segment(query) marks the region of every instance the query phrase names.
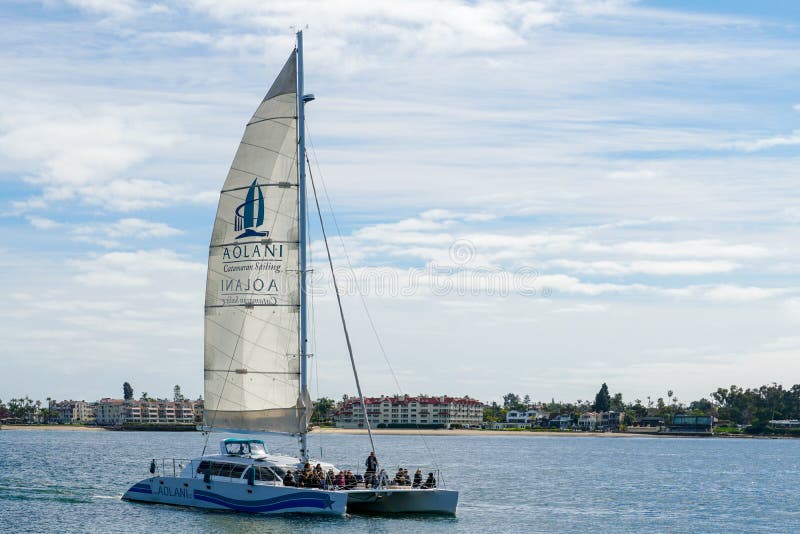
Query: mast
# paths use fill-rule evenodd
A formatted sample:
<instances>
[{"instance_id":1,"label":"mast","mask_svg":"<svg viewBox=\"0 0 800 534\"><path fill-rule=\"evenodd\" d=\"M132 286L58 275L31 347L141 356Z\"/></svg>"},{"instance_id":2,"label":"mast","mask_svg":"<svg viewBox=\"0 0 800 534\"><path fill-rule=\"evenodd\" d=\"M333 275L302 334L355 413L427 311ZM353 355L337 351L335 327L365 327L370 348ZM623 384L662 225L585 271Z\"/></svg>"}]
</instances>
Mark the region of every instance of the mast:
<instances>
[{"instance_id":1,"label":"mast","mask_svg":"<svg viewBox=\"0 0 800 534\"><path fill-rule=\"evenodd\" d=\"M307 239L305 165L305 128L304 107L306 100L304 95L303 60L303 50L302 29L297 34L297 128L298 150L297 150L299 210L299 263L300 285L299 335L300 371L300 396L305 400L307 388L307 334L306 281L307 276L306 267L307 261L306 256ZM308 459L307 436L307 429L303 428L300 437L300 458L304 463ZM306 410L311 409L307 405Z\"/></svg>"}]
</instances>

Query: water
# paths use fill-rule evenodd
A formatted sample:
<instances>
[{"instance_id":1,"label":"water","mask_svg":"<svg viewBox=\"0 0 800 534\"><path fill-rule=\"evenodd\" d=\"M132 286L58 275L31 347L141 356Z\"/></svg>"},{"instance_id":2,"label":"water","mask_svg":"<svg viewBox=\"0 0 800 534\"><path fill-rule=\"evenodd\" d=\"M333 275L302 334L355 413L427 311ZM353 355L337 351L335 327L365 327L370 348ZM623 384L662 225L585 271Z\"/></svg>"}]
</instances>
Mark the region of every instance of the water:
<instances>
[{"instance_id":1,"label":"water","mask_svg":"<svg viewBox=\"0 0 800 534\"><path fill-rule=\"evenodd\" d=\"M25 431L0 431L0 532L380 532L731 532L800 532L800 440L602 438L548 437L511 434L478 436L376 436L378 455L384 466L406 465L413 473L417 465L414 460L436 458L449 487L462 490L457 517L265 517L124 502L119 498L130 485L148 475L150 457L196 457L204 442L200 433ZM369 449L365 436L323 435L311 439L313 453L337 464L360 465ZM295 443L290 438L268 437L267 442L275 452L292 452ZM216 451L221 436L214 435L209 442L210 451Z\"/></svg>"}]
</instances>

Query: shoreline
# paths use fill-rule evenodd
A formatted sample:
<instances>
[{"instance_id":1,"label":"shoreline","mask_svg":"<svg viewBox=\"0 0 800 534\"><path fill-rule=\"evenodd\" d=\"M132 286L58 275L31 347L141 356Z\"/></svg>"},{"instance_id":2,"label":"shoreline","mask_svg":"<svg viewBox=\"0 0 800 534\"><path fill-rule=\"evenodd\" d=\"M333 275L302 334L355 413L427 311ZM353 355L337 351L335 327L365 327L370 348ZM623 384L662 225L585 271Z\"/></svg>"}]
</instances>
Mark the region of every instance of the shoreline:
<instances>
[{"instance_id":1,"label":"shoreline","mask_svg":"<svg viewBox=\"0 0 800 534\"><path fill-rule=\"evenodd\" d=\"M91 432L108 430L107 428L97 426L75 425L64 425L36 424L34 425L0 425L0 431L33 431L37 430L48 431L87 431Z\"/></svg>"},{"instance_id":2,"label":"shoreline","mask_svg":"<svg viewBox=\"0 0 800 534\"><path fill-rule=\"evenodd\" d=\"M373 429L372 433L376 435L414 435L437 436L505 436L544 437L578 437L582 438L591 437L613 438L642 437L663 437L667 438L684 437L692 437L686 435L625 432L601 432L539 431L519 431L497 430L462 429L447 430L443 429ZM339 434L366 435L367 431L363 429L329 428L314 428L312 434ZM714 437L712 436L700 436L704 437Z\"/></svg>"},{"instance_id":3,"label":"shoreline","mask_svg":"<svg viewBox=\"0 0 800 534\"><path fill-rule=\"evenodd\" d=\"M599 438L665 438L669 439L684 438L743 439L797 439L793 436L765 436L741 434L725 434L703 435L654 433L640 432L583 432L561 431L520 431L465 429L407 429L375 429L371 431L376 435L403 435L412 436L416 435L433 436L494 436L544 437ZM74 425L0 425L0 431L62 431L95 432L118 431L109 427ZM311 433L322 435L367 435L366 429L354 429L325 427L325 428L314 427ZM155 430L140 430L144 431L157 431Z\"/></svg>"}]
</instances>

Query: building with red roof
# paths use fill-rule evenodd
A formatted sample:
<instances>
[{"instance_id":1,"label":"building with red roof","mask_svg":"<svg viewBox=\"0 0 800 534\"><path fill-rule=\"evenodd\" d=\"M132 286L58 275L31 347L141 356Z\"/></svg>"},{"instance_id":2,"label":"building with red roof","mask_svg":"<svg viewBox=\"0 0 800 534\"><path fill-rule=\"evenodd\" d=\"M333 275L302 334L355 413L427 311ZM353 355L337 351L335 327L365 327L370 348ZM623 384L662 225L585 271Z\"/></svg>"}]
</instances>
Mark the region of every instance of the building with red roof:
<instances>
[{"instance_id":1,"label":"building with red roof","mask_svg":"<svg viewBox=\"0 0 800 534\"><path fill-rule=\"evenodd\" d=\"M483 420L483 403L467 396L461 397L439 396L422 396L394 395L396 396L364 397L364 403L372 428L443 428L480 426ZM349 397L338 403L333 419L337 428L365 428L364 414L360 400L356 397Z\"/></svg>"}]
</instances>

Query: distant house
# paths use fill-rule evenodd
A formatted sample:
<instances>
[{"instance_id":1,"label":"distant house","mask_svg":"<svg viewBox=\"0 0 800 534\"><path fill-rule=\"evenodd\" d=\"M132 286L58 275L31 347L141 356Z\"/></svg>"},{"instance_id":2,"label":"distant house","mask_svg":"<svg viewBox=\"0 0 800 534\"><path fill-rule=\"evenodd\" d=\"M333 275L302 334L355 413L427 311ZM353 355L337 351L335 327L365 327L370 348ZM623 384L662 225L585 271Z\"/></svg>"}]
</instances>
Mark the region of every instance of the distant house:
<instances>
[{"instance_id":1,"label":"distant house","mask_svg":"<svg viewBox=\"0 0 800 534\"><path fill-rule=\"evenodd\" d=\"M565 414L561 414L554 417L549 420L549 428L557 428L563 430L571 428L573 424L572 416Z\"/></svg>"},{"instance_id":2,"label":"distant house","mask_svg":"<svg viewBox=\"0 0 800 534\"><path fill-rule=\"evenodd\" d=\"M674 416L672 422L667 428L667 432L672 433L708 434L712 434L713 422L713 417L708 415L698 416L692 415L680 414Z\"/></svg>"},{"instance_id":3,"label":"distant house","mask_svg":"<svg viewBox=\"0 0 800 534\"><path fill-rule=\"evenodd\" d=\"M517 410L511 410L506 413L506 423L518 425L518 427L527 427L534 426L541 423L543 421L547 420L547 414L535 409L525 410L527 411Z\"/></svg>"},{"instance_id":4,"label":"distant house","mask_svg":"<svg viewBox=\"0 0 800 534\"><path fill-rule=\"evenodd\" d=\"M601 430L615 430L619 428L622 423L623 417L623 413L612 411L607 412L585 412L579 416L577 425L579 429L588 431Z\"/></svg>"},{"instance_id":5,"label":"distant house","mask_svg":"<svg viewBox=\"0 0 800 534\"><path fill-rule=\"evenodd\" d=\"M637 419L637 425L641 427L657 427L659 428L664 426L665 422L662 417L652 416L645 416Z\"/></svg>"},{"instance_id":6,"label":"distant house","mask_svg":"<svg viewBox=\"0 0 800 534\"><path fill-rule=\"evenodd\" d=\"M595 412L585 412L580 415L578 421L578 428L581 430L590 431L594 431L597 427L597 423L599 414Z\"/></svg>"},{"instance_id":7,"label":"distant house","mask_svg":"<svg viewBox=\"0 0 800 534\"><path fill-rule=\"evenodd\" d=\"M769 425L774 428L800 428L800 420L793 419L789 420L770 420Z\"/></svg>"},{"instance_id":8,"label":"distant house","mask_svg":"<svg viewBox=\"0 0 800 534\"><path fill-rule=\"evenodd\" d=\"M609 411L607 412L601 412L598 424L598 428L602 430L617 430L622 425L624 414L620 412Z\"/></svg>"}]
</instances>

